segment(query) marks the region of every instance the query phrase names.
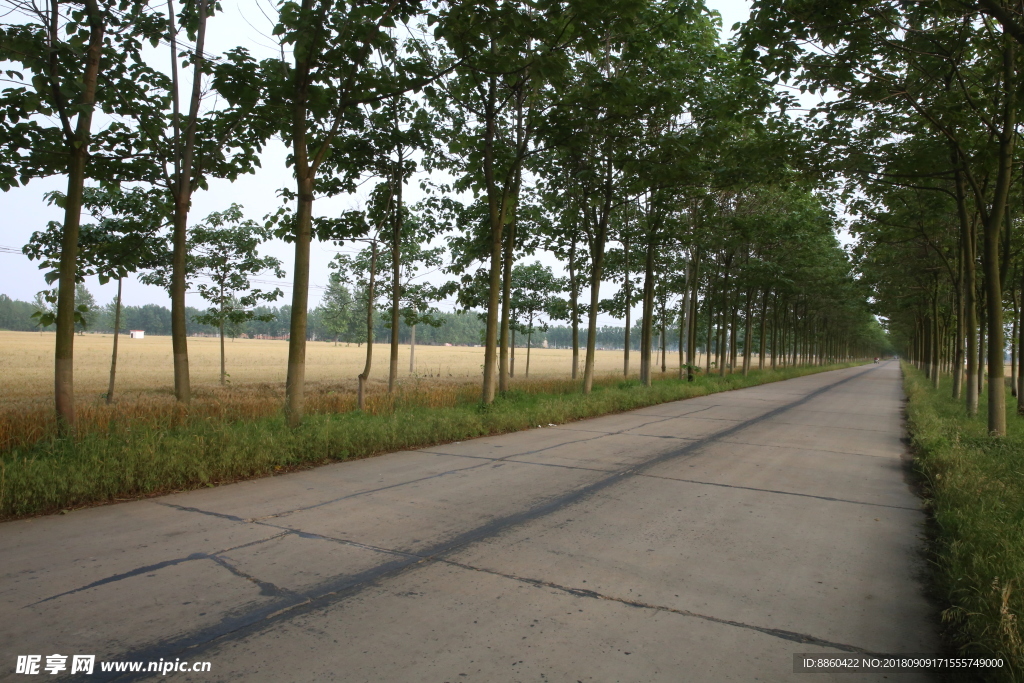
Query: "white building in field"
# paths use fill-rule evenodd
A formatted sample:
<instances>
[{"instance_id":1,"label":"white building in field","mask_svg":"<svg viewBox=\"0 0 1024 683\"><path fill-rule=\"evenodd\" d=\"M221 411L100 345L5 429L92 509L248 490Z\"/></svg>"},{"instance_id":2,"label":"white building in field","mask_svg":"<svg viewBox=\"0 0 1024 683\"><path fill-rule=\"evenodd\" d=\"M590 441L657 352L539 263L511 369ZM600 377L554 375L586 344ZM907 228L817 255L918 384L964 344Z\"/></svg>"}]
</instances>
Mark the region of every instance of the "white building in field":
<instances>
[{"instance_id":1,"label":"white building in field","mask_svg":"<svg viewBox=\"0 0 1024 683\"><path fill-rule=\"evenodd\" d=\"M143 339L145 335L144 330L130 330L130 339Z\"/></svg>"}]
</instances>

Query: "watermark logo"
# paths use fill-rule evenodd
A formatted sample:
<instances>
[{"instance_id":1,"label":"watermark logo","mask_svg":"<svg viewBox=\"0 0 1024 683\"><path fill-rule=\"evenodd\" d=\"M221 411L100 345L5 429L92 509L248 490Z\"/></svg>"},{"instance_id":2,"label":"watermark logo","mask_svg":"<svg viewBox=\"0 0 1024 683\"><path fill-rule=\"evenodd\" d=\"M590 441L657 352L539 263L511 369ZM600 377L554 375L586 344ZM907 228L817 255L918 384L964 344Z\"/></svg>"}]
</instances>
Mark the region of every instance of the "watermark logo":
<instances>
[{"instance_id":1,"label":"watermark logo","mask_svg":"<svg viewBox=\"0 0 1024 683\"><path fill-rule=\"evenodd\" d=\"M50 655L17 655L15 673L29 675L69 673L90 675L94 673L96 662L96 655L69 655L54 654ZM157 661L101 661L99 667L101 672L150 672L164 675L175 672L211 672L211 662L190 662L177 659L173 661L161 659Z\"/></svg>"}]
</instances>

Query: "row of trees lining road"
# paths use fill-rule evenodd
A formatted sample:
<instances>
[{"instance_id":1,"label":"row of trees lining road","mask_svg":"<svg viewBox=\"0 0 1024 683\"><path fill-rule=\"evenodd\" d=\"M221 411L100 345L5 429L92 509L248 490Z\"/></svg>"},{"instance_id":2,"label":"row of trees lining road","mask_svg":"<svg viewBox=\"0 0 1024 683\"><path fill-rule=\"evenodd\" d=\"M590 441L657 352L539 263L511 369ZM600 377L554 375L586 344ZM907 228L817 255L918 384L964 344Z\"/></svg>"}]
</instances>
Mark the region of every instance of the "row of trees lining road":
<instances>
[{"instance_id":1,"label":"row of trees lining road","mask_svg":"<svg viewBox=\"0 0 1024 683\"><path fill-rule=\"evenodd\" d=\"M821 156L845 177L845 196L857 219L853 230L858 234L857 267L872 288L876 306L903 352L927 372L937 387L944 372L952 375L951 393L964 401L966 412L976 415L987 369L988 429L994 435L1006 434L1004 359L1009 341L1018 414L1024 415L1024 373L1020 372L1024 267L1021 218L1012 211L1024 198L1020 186L1021 158L1017 150L1024 71L1024 11L1018 1L916 3L882 0L847 3L758 0L742 38L748 53L770 71L810 92L827 91L831 95L811 116Z\"/></svg>"},{"instance_id":2,"label":"row of trees lining road","mask_svg":"<svg viewBox=\"0 0 1024 683\"><path fill-rule=\"evenodd\" d=\"M170 291L175 397L190 401L185 292L195 275L214 266L200 266L212 219L189 227L191 198L214 178L234 179L255 169L262 147L274 137L287 143L292 186L281 191L285 204L262 225L246 224L248 254L272 233L294 244L285 414L292 426L302 421L309 306L309 256L312 240L354 246L359 252L335 261L336 283L365 298L367 336L373 336L375 302L385 303L391 331L389 390L395 388L399 326L437 323L434 301L455 293L463 306L479 305L485 316L484 403L509 387L514 333L532 337L542 307L572 328L573 376L582 365L582 391L592 390L600 311L626 318L640 306L640 380L650 385L660 344L663 372L670 329L679 337L680 373L693 378L698 344L713 351L704 371L810 363L877 355L886 342L867 305L867 291L837 241L832 192L811 143L814 134L785 113L793 101L775 90L761 66L719 41L715 17L698 2L662 0L425 3L421 0L281 2L273 18L280 55L259 60L242 46L218 56L205 53L207 32L216 29L217 4L199 0L157 10L138 0L6 1L12 8L0 46L9 82L0 97L0 182L5 189L42 177L65 175L68 191L52 197L64 210L64 220L39 233L25 251L42 260L55 289L55 405L63 430L74 430L73 355L76 283L89 274L118 279L138 270ZM221 274L235 288L210 287L210 323L260 315L255 303L271 294L251 289L251 274L280 265L241 259ZM327 217L314 211L316 198L352 195L360 187L373 187L365 208ZM452 179L450 185L426 183L427 199L410 208L402 193L413 173L436 171ZM567 267L564 283L519 262L541 250L554 253ZM446 285L423 285L422 274L440 268L455 278ZM170 53L171 69L161 69L144 42ZM145 239L148 250L122 248L126 239ZM631 340L626 341L623 364L629 375ZM360 385L372 369L371 344ZM146 258L119 262L121 252ZM83 210L96 221L83 227Z\"/></svg>"}]
</instances>

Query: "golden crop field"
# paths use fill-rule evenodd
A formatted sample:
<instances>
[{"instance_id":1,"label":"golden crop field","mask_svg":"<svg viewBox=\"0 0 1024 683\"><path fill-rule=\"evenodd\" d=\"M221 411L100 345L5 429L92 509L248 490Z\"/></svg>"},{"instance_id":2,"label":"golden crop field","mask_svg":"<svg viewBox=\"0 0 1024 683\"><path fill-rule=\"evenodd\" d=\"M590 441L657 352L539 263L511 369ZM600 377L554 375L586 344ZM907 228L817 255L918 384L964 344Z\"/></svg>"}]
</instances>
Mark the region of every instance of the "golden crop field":
<instances>
[{"instance_id":1,"label":"golden crop field","mask_svg":"<svg viewBox=\"0 0 1024 683\"><path fill-rule=\"evenodd\" d=\"M7 400L30 399L51 395L54 337L52 333L16 332L0 331L0 394ZM116 393L167 393L173 389L171 337L157 336L135 339L120 335ZM255 384L283 385L286 377L287 342L278 340L227 339L226 344L226 363L230 383L236 387ZM410 347L402 344L399 353L399 376L404 381L427 378L448 382L477 382L482 375L483 347L449 347L416 345L416 373L410 373L409 361ZM327 384L354 389L356 376L362 371L366 351L363 345L315 341L307 343L306 380L312 384ZM83 397L106 393L111 357L112 334L86 334L75 337L75 390ZM206 337L190 337L188 341L192 386L198 389L219 387L219 339ZM534 348L531 352L530 377L537 379L566 378L571 377L571 350ZM390 344L374 344L371 383L382 384L387 380ZM621 373L622 351L597 351L597 374ZM523 377L526 369L526 348L517 348L516 353L516 376ZM669 365L677 367L677 357L669 353ZM631 365L638 367L639 355L633 352Z\"/></svg>"},{"instance_id":2,"label":"golden crop field","mask_svg":"<svg viewBox=\"0 0 1024 683\"><path fill-rule=\"evenodd\" d=\"M226 341L226 358L229 386L219 386L219 340L215 338L189 337L189 361L194 400L186 414L174 401L170 337L152 336L141 339L120 336L114 406L107 406L104 401L109 375L112 334L86 334L75 337L75 393L80 432L104 431L121 419L166 425L177 424L189 415L234 419L263 417L279 412L283 403L287 355L287 341L238 339ZM52 405L53 333L0 332L0 451L52 434L55 428ZM482 347L417 346L415 372L409 372L409 345L401 346L399 356L400 399L428 406L448 406L479 391L484 351ZM307 345L307 410L311 412L344 412L355 408L356 379L365 362L365 346L310 341ZM532 348L529 381L525 379L526 348L516 348L514 386L539 390L563 385L571 379L571 350ZM374 344L369 409L383 409L395 399L386 395L390 345ZM597 351L597 376L621 376L622 350ZM631 369L634 375L639 367L639 353L631 353ZM668 353L670 373L678 367L678 355Z\"/></svg>"}]
</instances>

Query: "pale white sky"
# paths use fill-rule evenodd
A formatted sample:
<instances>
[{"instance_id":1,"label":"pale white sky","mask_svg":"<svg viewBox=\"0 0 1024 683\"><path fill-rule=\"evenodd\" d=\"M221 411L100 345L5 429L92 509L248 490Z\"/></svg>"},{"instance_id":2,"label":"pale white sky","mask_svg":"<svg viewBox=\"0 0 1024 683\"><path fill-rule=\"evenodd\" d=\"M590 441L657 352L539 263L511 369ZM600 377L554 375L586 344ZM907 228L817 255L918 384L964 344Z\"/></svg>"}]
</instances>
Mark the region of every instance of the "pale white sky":
<instances>
[{"instance_id":1,"label":"pale white sky","mask_svg":"<svg viewBox=\"0 0 1024 683\"><path fill-rule=\"evenodd\" d=\"M192 221L197 221L211 212L222 210L233 202L241 204L247 216L258 220L281 205L276 194L279 188L293 185L291 173L284 163L286 151L280 141L273 141L264 151L258 172L233 182L211 180L209 192L196 192L193 198ZM66 191L66 181L59 177L32 181L29 185L0 194L0 214L5 218L0 232L0 246L20 250L34 231L44 229L48 221L62 219L60 210L45 205L43 195L51 190ZM224 12L211 20L207 52L217 54L237 45L247 46L256 56L273 52L273 42L265 37L269 24L258 4L261 0L228 0L222 3ZM47 287L40 270L23 255L0 250L0 293L30 302L37 292ZM311 249L310 306L316 306L329 274L328 264L339 248L333 244L314 242ZM163 289L142 284L133 278L125 281L124 300L126 305L159 304L169 306L169 298ZM732 37L731 26L748 18L750 4L745 0L705 0L709 8L721 13L725 37ZM276 304L290 303L291 290L288 285L292 271L293 254L291 246L281 241L272 241L263 246L262 253L280 258L289 277L279 283L286 294ZM357 196L316 200L315 210L318 215L337 215L340 211L359 206ZM87 285L101 305L113 299L117 291L114 282L101 287L96 278L89 278ZM406 200L413 202L420 198L419 178L414 177L406 188ZM561 265L551 254L535 256L560 273ZM196 293L188 296L189 306L205 307ZM622 324L602 314L601 324ZM602 294L613 295L614 285L602 286ZM441 307L451 309L450 303Z\"/></svg>"}]
</instances>

